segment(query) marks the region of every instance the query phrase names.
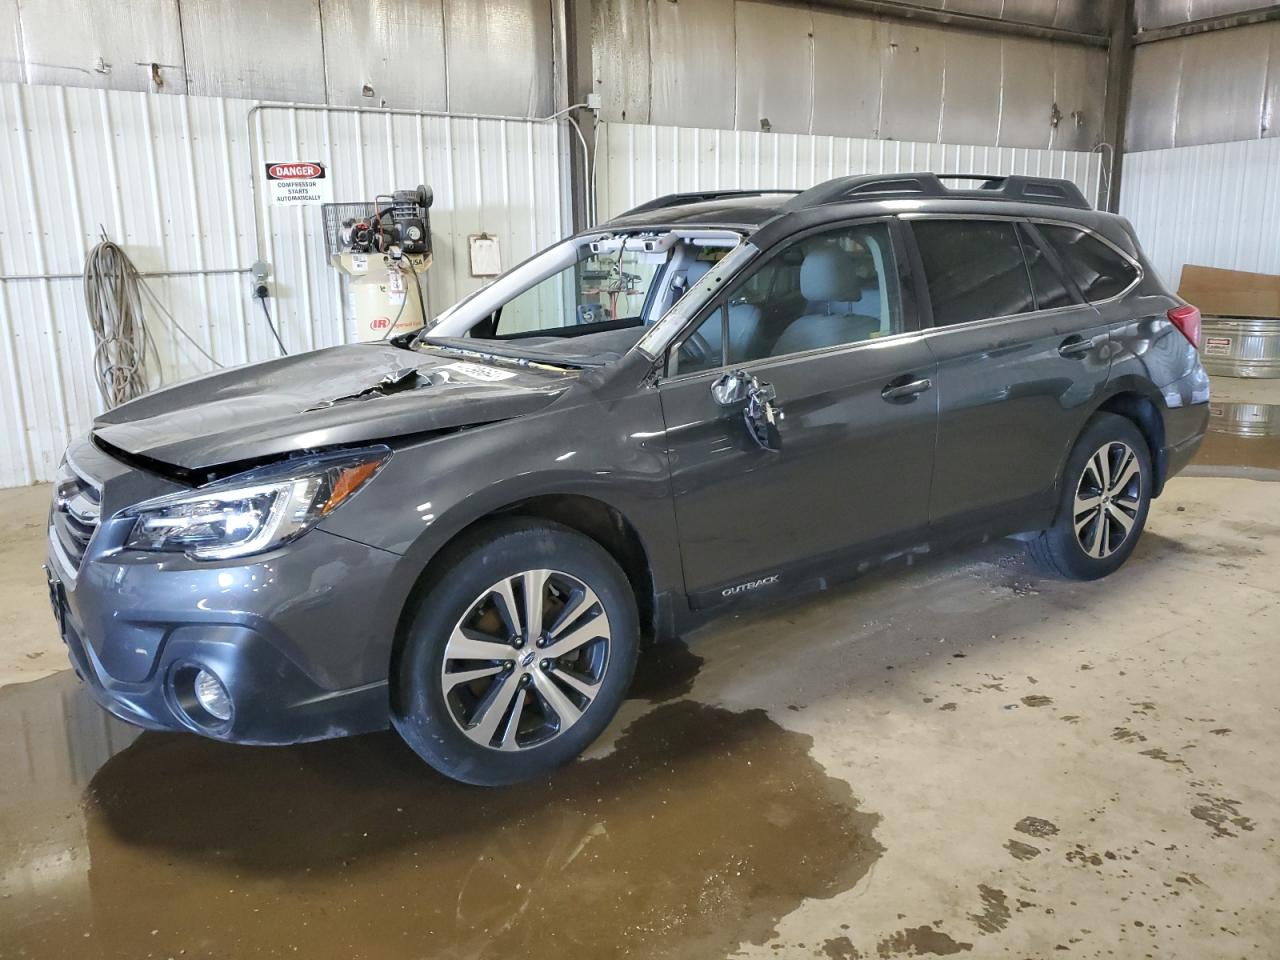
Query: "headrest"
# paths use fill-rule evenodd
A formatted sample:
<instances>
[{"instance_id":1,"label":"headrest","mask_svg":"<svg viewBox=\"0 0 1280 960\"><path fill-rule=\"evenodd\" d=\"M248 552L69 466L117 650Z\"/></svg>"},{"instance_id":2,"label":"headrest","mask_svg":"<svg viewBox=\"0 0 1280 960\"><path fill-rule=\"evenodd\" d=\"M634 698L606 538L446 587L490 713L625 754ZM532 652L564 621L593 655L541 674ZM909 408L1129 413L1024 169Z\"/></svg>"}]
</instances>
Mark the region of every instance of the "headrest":
<instances>
[{"instance_id":1,"label":"headrest","mask_svg":"<svg viewBox=\"0 0 1280 960\"><path fill-rule=\"evenodd\" d=\"M834 246L823 246L807 251L800 270L800 290L803 297L810 302L833 301L847 302L860 300L861 286L857 276L857 265L853 256Z\"/></svg>"},{"instance_id":2,"label":"headrest","mask_svg":"<svg viewBox=\"0 0 1280 960\"><path fill-rule=\"evenodd\" d=\"M690 263L685 272L685 283L686 287L691 287L705 276L709 271L713 265L710 261L702 260L695 260Z\"/></svg>"}]
</instances>

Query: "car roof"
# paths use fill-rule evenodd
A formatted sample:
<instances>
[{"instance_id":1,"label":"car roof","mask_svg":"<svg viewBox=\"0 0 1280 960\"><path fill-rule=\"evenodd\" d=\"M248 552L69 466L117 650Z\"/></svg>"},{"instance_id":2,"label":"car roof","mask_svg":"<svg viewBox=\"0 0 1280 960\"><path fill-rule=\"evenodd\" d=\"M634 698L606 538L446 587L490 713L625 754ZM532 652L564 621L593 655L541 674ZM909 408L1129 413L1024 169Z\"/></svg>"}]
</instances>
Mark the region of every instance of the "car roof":
<instances>
[{"instance_id":1,"label":"car roof","mask_svg":"<svg viewBox=\"0 0 1280 960\"><path fill-rule=\"evenodd\" d=\"M601 225L611 228L632 229L683 226L753 230L784 212L783 206L796 196L799 191L757 192L733 192L710 194L675 194L658 199L631 209Z\"/></svg>"},{"instance_id":2,"label":"car roof","mask_svg":"<svg viewBox=\"0 0 1280 960\"><path fill-rule=\"evenodd\" d=\"M992 213L1051 216L1074 220L1088 220L1095 211L1074 183L1063 179L1017 175L945 175L924 172L846 176L830 179L803 191L773 189L754 191L733 190L670 194L639 205L602 225L610 228L631 229L686 227L727 227L751 232L787 214L807 214L801 218L810 222L848 214L853 209L870 213L902 212L896 201L909 200L916 211Z\"/></svg>"}]
</instances>

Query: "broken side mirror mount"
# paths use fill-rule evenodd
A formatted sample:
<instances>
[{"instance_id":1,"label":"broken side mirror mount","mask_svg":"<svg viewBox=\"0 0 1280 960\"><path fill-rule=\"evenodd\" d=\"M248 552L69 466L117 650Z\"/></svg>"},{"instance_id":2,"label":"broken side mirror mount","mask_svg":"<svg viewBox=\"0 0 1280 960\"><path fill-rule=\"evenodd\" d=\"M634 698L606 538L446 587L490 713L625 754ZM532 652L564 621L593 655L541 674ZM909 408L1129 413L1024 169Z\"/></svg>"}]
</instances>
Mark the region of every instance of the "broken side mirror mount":
<instances>
[{"instance_id":1,"label":"broken side mirror mount","mask_svg":"<svg viewBox=\"0 0 1280 960\"><path fill-rule=\"evenodd\" d=\"M779 425L785 417L784 411L776 402L776 391L772 384L766 383L742 370L735 370L723 374L713 382L711 390L714 401L721 406L732 406L744 402L743 418L748 431L754 441L763 449L775 452L780 451L781 443Z\"/></svg>"},{"instance_id":2,"label":"broken side mirror mount","mask_svg":"<svg viewBox=\"0 0 1280 960\"><path fill-rule=\"evenodd\" d=\"M714 381L711 386L712 397L719 406L733 406L748 399L750 386L754 378L744 371L734 370L723 374Z\"/></svg>"}]
</instances>

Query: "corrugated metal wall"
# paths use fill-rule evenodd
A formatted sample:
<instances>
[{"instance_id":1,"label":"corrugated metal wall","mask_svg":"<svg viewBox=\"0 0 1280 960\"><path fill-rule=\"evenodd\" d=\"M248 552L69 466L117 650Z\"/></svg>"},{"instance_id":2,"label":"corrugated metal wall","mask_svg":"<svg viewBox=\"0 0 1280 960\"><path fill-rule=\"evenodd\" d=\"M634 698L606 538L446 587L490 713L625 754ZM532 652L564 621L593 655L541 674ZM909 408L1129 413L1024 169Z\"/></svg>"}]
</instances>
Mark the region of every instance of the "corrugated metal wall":
<instances>
[{"instance_id":1,"label":"corrugated metal wall","mask_svg":"<svg viewBox=\"0 0 1280 960\"><path fill-rule=\"evenodd\" d=\"M87 250L103 231L126 248L142 271L182 271L149 281L183 327L225 365L263 359L277 352L257 302L250 300L247 267L256 257L248 117L253 101L4 84L0 88L0 275L52 275L52 279L0 279L0 450L0 487L50 479L64 446L102 408L92 374L93 345L78 279ZM374 193L428 182L436 192L432 215L436 263L426 276L428 307L441 309L480 283L469 275L467 235L486 231L500 238L504 263L515 263L565 234L569 223L563 176L563 132L557 124L388 115L271 107L256 115L259 160L316 160L328 164L336 201L370 199ZM269 207L264 212L266 256L274 268L272 309L288 348L299 351L346 341L352 331L344 315L343 279L325 261L319 207ZM157 318L154 329L167 382L209 369L208 362Z\"/></svg>"},{"instance_id":2,"label":"corrugated metal wall","mask_svg":"<svg viewBox=\"0 0 1280 960\"><path fill-rule=\"evenodd\" d=\"M596 88L603 98L604 120L692 127L750 130L1071 150L1092 149L1101 137L1107 55L1104 49L883 20L758 0L700 0L675 4L669 0L610 0L596 3L593 36ZM1097 30L1105 5L1051 3L946 3L931 6Z\"/></svg>"},{"instance_id":3,"label":"corrugated metal wall","mask_svg":"<svg viewBox=\"0 0 1280 960\"><path fill-rule=\"evenodd\" d=\"M602 125L597 190L600 218L614 216L638 204L670 192L720 189L805 188L828 178L849 174L929 170L953 173L1020 173L1069 178L1092 199L1100 194L1102 169L1099 154L1074 151L1054 151L801 135L632 125L611 123Z\"/></svg>"},{"instance_id":4,"label":"corrugated metal wall","mask_svg":"<svg viewBox=\"0 0 1280 960\"><path fill-rule=\"evenodd\" d=\"M0 81L237 98L543 117L553 111L552 8L546 0L83 0L0 0Z\"/></svg>"},{"instance_id":5,"label":"corrugated metal wall","mask_svg":"<svg viewBox=\"0 0 1280 960\"><path fill-rule=\"evenodd\" d=\"M1280 138L1204 145L1127 154L1121 190L1120 212L1132 221L1148 256L1164 280L1175 288L1186 263L1280 275Z\"/></svg>"}]
</instances>

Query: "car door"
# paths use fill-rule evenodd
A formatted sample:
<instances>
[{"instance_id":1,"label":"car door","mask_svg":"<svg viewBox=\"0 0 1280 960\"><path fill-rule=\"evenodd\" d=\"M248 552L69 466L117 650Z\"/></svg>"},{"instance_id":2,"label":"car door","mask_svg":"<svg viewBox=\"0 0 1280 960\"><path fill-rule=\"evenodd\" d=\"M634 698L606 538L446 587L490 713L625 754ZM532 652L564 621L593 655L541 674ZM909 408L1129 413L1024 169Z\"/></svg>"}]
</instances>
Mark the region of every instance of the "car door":
<instances>
[{"instance_id":1,"label":"car door","mask_svg":"<svg viewBox=\"0 0 1280 960\"><path fill-rule=\"evenodd\" d=\"M1057 260L1025 224L1014 218L921 217L910 220L932 314L926 340L937 362L939 431L929 518L933 524L968 520L1008 532L1041 522L1052 511L1057 479L1065 456L1105 387L1109 367L1106 325L1059 268Z\"/></svg>"},{"instance_id":2,"label":"car door","mask_svg":"<svg viewBox=\"0 0 1280 960\"><path fill-rule=\"evenodd\" d=\"M919 332L913 294L901 281L902 244L893 220L877 220L822 227L783 243L704 312L672 347L659 385L687 591L697 608L749 593L797 585L809 576L805 570L849 549L903 537L926 524L937 414L933 359ZM755 427L747 418L749 401L718 402L712 386L725 384L727 373L771 385L777 400L760 406ZM767 449L754 437L771 433L776 449ZM779 412L773 424L765 422L771 411Z\"/></svg>"}]
</instances>

